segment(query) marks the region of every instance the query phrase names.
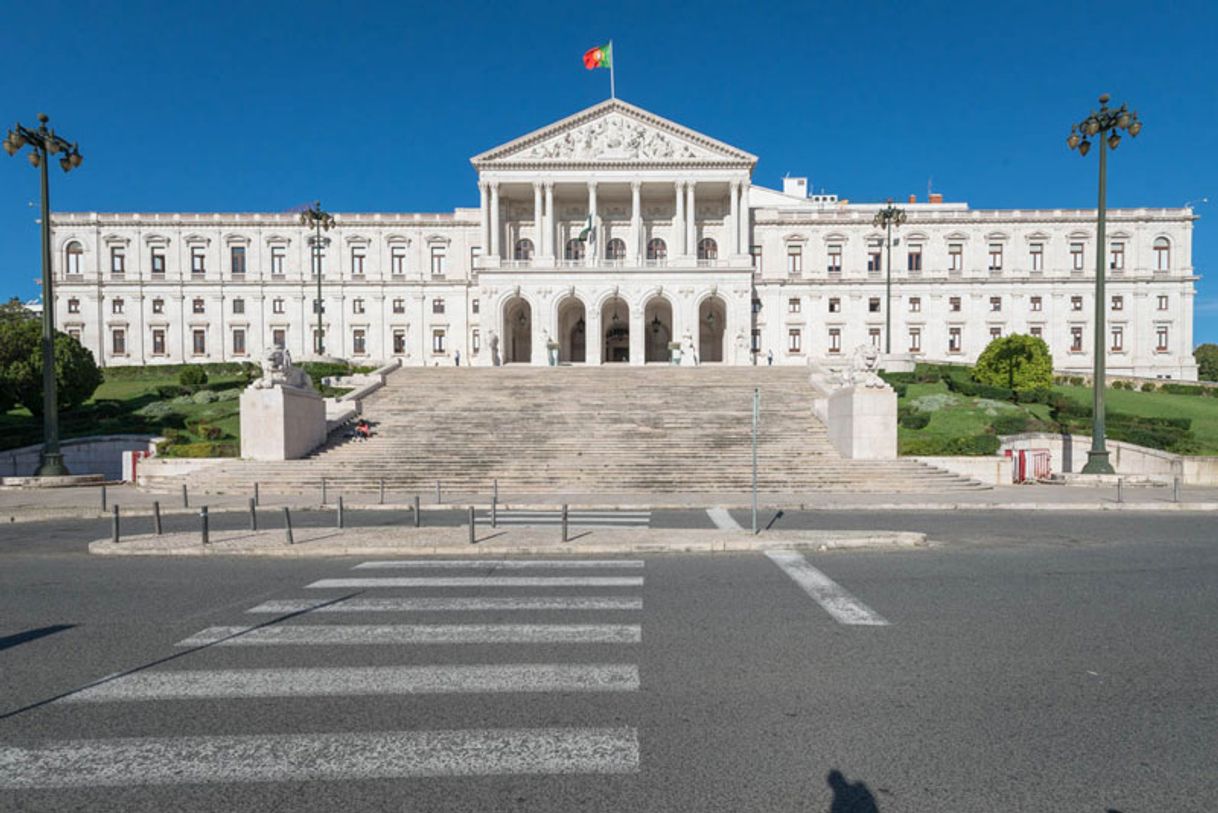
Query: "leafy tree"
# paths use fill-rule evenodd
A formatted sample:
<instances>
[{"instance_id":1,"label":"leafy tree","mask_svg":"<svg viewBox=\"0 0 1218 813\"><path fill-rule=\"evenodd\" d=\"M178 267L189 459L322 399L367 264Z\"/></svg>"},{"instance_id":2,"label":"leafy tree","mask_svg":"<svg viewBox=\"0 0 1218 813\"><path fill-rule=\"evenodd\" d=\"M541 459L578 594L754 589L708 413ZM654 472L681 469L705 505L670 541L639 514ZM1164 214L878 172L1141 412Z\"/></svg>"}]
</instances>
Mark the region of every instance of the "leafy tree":
<instances>
[{"instance_id":1,"label":"leafy tree","mask_svg":"<svg viewBox=\"0 0 1218 813\"><path fill-rule=\"evenodd\" d=\"M1206 343L1198 346L1194 352L1194 357L1199 369L1199 378L1204 381L1218 381L1218 344Z\"/></svg>"},{"instance_id":2,"label":"leafy tree","mask_svg":"<svg viewBox=\"0 0 1218 813\"><path fill-rule=\"evenodd\" d=\"M0 323L17 322L33 320L37 318L37 315L26 308L25 304L18 297L12 297L11 299L0 305Z\"/></svg>"},{"instance_id":3,"label":"leafy tree","mask_svg":"<svg viewBox=\"0 0 1218 813\"><path fill-rule=\"evenodd\" d=\"M23 406L36 415L42 415L42 355L41 344L42 326L39 320L0 321L0 407L11 408L15 403ZM89 350L81 346L77 340L61 332L55 331L53 348L58 401L59 408L66 410L75 408L90 398L103 379L102 373Z\"/></svg>"},{"instance_id":4,"label":"leafy tree","mask_svg":"<svg viewBox=\"0 0 1218 813\"><path fill-rule=\"evenodd\" d=\"M1020 391L1052 387L1052 358L1046 343L1040 338L1019 334L1014 334L992 340L979 357L971 375L979 383Z\"/></svg>"}]
</instances>

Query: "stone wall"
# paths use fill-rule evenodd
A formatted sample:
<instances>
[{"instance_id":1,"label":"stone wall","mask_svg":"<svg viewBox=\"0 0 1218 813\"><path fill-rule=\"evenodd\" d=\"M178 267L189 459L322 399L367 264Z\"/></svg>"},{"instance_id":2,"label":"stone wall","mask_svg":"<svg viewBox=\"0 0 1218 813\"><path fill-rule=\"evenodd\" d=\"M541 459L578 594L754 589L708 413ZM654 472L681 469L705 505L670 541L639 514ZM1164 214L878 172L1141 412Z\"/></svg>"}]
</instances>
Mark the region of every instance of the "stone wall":
<instances>
[{"instance_id":1,"label":"stone wall","mask_svg":"<svg viewBox=\"0 0 1218 813\"><path fill-rule=\"evenodd\" d=\"M61 450L68 469L74 474L103 474L107 480L119 480L122 475L122 453L126 451L152 451L152 435L122 434L69 439L61 442ZM32 476L39 465L42 444L38 444L0 452L0 476Z\"/></svg>"}]
</instances>

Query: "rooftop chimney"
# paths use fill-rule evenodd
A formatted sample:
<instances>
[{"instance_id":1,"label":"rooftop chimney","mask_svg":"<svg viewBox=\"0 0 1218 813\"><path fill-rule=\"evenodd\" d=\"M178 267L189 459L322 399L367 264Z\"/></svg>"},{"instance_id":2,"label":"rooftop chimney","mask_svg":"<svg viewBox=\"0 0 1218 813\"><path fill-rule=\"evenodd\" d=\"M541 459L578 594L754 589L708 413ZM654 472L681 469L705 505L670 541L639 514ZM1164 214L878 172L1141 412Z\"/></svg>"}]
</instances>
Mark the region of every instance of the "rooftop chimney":
<instances>
[{"instance_id":1,"label":"rooftop chimney","mask_svg":"<svg viewBox=\"0 0 1218 813\"><path fill-rule=\"evenodd\" d=\"M917 198L916 194L910 194L908 199L908 203L910 204L914 204L917 202Z\"/></svg>"},{"instance_id":2,"label":"rooftop chimney","mask_svg":"<svg viewBox=\"0 0 1218 813\"><path fill-rule=\"evenodd\" d=\"M943 195L940 193L931 193L929 196L929 203L934 204L939 204L943 203Z\"/></svg>"}]
</instances>

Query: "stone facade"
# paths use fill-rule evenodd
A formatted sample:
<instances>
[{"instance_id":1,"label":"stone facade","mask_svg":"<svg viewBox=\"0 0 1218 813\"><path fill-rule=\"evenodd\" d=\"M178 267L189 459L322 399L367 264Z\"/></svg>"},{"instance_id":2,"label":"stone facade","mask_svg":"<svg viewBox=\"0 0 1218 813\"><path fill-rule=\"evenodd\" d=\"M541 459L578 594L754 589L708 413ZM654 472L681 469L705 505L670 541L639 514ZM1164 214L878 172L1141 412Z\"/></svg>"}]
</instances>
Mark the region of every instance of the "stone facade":
<instances>
[{"instance_id":1,"label":"stone facade","mask_svg":"<svg viewBox=\"0 0 1218 813\"><path fill-rule=\"evenodd\" d=\"M553 351L561 363L669 362L679 345L681 362L802 364L845 356L862 342L885 346L884 241L871 222L880 204L859 204L808 193L802 179L786 179L780 192L751 184L756 157L625 103L612 99L475 157L480 206L442 214L341 214L322 242L321 259L325 355L418 365L514 363L547 364ZM291 214L135 214L63 213L53 215L57 325L76 335L107 365L255 360L278 342L299 359L315 353L317 277L312 233ZM901 204L908 216L892 248L892 352L929 360L973 361L994 334L1037 332L1050 344L1059 371L1091 370L1095 246L1093 210L975 210L934 197ZM1108 370L1114 374L1193 379L1192 338L1195 276L1191 256L1192 209L1109 210Z\"/></svg>"}]
</instances>

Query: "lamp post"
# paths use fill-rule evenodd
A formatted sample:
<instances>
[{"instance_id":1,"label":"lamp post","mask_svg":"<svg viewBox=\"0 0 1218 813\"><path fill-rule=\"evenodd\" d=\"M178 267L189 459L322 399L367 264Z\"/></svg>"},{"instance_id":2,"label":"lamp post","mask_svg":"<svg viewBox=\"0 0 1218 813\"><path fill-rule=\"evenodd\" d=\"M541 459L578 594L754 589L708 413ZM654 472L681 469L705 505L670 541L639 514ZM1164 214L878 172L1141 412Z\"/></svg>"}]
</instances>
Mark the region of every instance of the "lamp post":
<instances>
[{"instance_id":1,"label":"lamp post","mask_svg":"<svg viewBox=\"0 0 1218 813\"><path fill-rule=\"evenodd\" d=\"M1116 149L1121 139L1119 131L1125 130L1133 137L1137 136L1142 126L1135 112L1130 112L1124 103L1118 110L1108 108L1109 94L1099 96L1100 110L1092 112L1086 119L1072 126L1067 142L1069 148L1085 157L1091 146L1090 138L1099 138L1099 171L1095 292L1095 322L1093 356L1093 415L1092 444L1083 472L1089 474L1111 474L1115 471L1109 462L1105 439L1105 415L1104 398L1106 354L1105 345L1105 327L1106 181L1107 148Z\"/></svg>"},{"instance_id":2,"label":"lamp post","mask_svg":"<svg viewBox=\"0 0 1218 813\"><path fill-rule=\"evenodd\" d=\"M891 266L892 228L906 222L907 217L904 210L893 205L890 197L886 207L877 212L873 221L874 227L883 227L886 231L886 274L885 297L885 355L891 354Z\"/></svg>"},{"instance_id":3,"label":"lamp post","mask_svg":"<svg viewBox=\"0 0 1218 813\"><path fill-rule=\"evenodd\" d=\"M312 257L316 265L315 273L317 278L317 333L316 352L319 357L325 353L323 320L324 310L322 288L322 230L327 231L335 226L335 217L321 209L319 200L301 212L300 219L301 225L314 227L315 233L312 253Z\"/></svg>"},{"instance_id":4,"label":"lamp post","mask_svg":"<svg viewBox=\"0 0 1218 813\"><path fill-rule=\"evenodd\" d=\"M2 148L12 157L27 143L31 148L29 159L31 165L41 170L42 301L42 355L44 443L37 477L69 475L60 451L56 382L54 364L54 293L51 260L50 214L48 166L51 157L57 153L62 153L59 163L65 173L81 165L83 159L75 142L70 143L47 126L50 117L40 112L37 117L40 123L36 130L17 124L9 131Z\"/></svg>"}]
</instances>

